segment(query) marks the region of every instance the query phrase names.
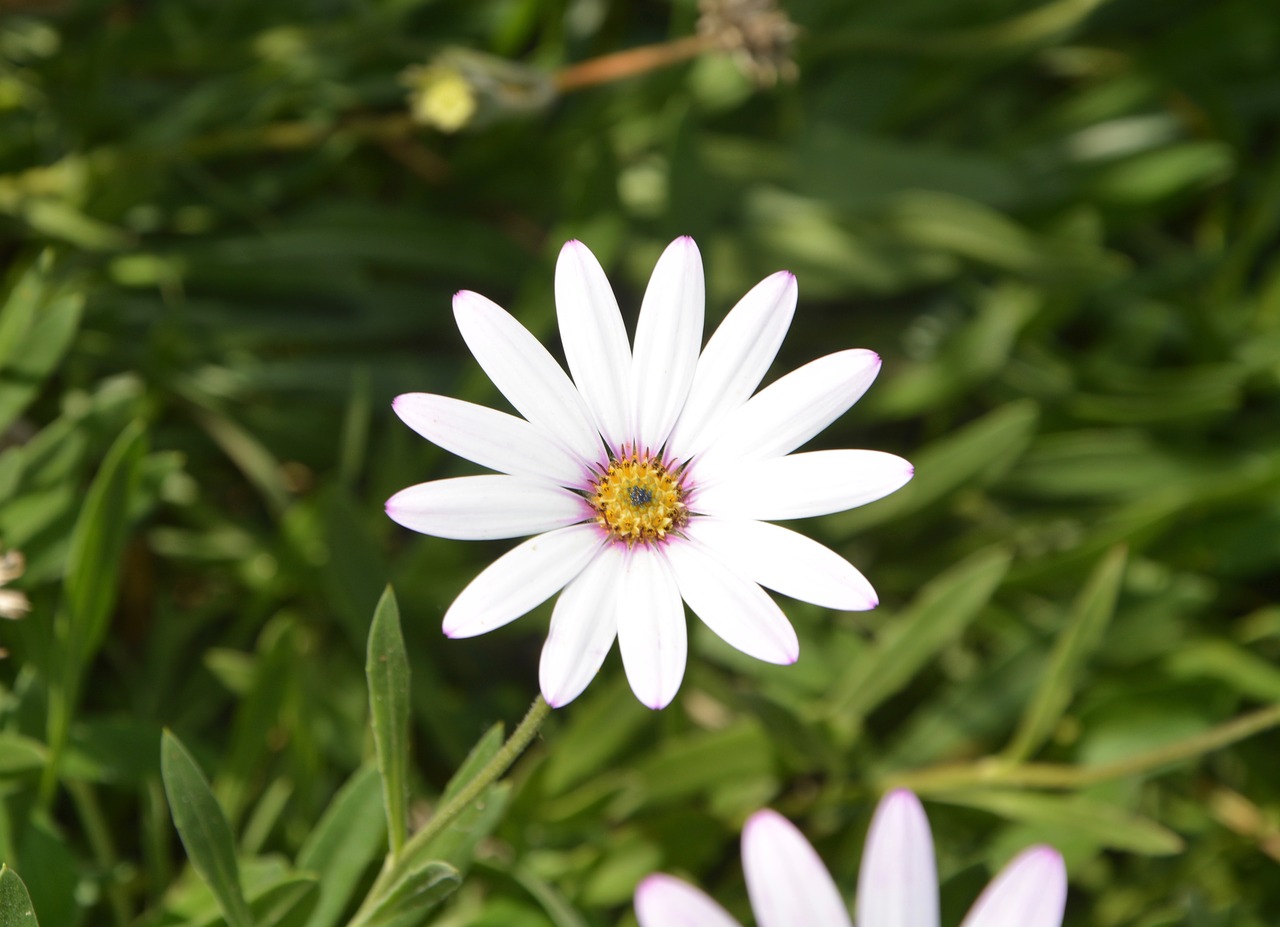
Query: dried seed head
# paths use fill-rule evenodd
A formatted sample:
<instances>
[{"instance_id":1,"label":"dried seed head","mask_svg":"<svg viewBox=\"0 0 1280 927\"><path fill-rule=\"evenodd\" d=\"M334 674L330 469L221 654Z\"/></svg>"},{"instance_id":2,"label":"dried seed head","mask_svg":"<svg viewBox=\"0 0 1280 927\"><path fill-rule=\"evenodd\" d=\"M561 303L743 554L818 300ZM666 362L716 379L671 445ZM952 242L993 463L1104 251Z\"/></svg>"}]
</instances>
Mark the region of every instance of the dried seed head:
<instances>
[{"instance_id":1,"label":"dried seed head","mask_svg":"<svg viewBox=\"0 0 1280 927\"><path fill-rule=\"evenodd\" d=\"M731 54L741 69L760 86L771 86L779 80L794 80L798 75L798 70L790 54L799 30L778 6L776 0L699 0L700 15L697 27L699 34L709 37L718 47Z\"/></svg>"}]
</instances>

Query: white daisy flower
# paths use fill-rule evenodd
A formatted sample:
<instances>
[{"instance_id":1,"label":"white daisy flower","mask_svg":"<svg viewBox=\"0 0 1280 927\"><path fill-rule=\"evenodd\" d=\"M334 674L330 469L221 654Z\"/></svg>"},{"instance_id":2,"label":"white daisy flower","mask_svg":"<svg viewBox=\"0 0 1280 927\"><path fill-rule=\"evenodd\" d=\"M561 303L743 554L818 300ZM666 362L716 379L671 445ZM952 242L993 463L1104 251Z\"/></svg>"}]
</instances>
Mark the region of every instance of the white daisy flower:
<instances>
[{"instance_id":1,"label":"white daisy flower","mask_svg":"<svg viewBox=\"0 0 1280 927\"><path fill-rule=\"evenodd\" d=\"M855 917L852 921L842 896L816 852L794 825L773 811L759 811L748 820L742 836L742 853L748 893L758 927L851 927L855 920L859 927L939 927L937 874L929 825L917 797L908 791L896 791L882 799L869 829L858 880ZM1062 856L1049 846L1035 846L1022 852L987 886L962 923L962 927L1061 927L1068 884ZM736 921L702 891L674 877L658 873L642 881L635 894L635 908L640 927L739 927Z\"/></svg>"},{"instance_id":2,"label":"white daisy flower","mask_svg":"<svg viewBox=\"0 0 1280 927\"><path fill-rule=\"evenodd\" d=\"M407 528L448 539L497 539L534 535L486 568L460 593L443 618L444 633L453 638L476 636L513 621L560 591L541 658L540 687L549 705L561 707L583 692L617 637L630 686L643 703L657 710L671 702L685 673L687 635L682 601L728 644L763 661L788 665L798 658L798 640L786 616L762 587L826 607L855 611L876 606L874 589L852 565L828 548L770 521L823 515L886 496L910 479L913 467L898 456L871 450L794 451L847 410L870 387L881 361L871 350L846 350L820 358L753 394L774 358L795 311L795 276L784 272L768 277L743 297L701 351L705 286L700 253L690 237L675 240L660 257L643 298L632 348L611 287L594 255L577 240L564 245L556 267L555 292L560 333L572 380L530 332L495 303L470 291L456 293L453 311L462 336L489 378L524 418L436 394L399 395L393 406L403 421L429 441L499 473L439 480L408 487L387 501L388 516Z\"/></svg>"}]
</instances>

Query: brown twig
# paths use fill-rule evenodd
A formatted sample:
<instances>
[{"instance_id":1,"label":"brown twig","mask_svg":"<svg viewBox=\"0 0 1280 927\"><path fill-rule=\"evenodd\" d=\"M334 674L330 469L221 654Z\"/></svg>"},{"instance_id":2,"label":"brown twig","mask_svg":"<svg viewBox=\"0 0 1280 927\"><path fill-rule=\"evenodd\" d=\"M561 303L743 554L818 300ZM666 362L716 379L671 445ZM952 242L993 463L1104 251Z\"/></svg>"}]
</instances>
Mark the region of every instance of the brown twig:
<instances>
[{"instance_id":1,"label":"brown twig","mask_svg":"<svg viewBox=\"0 0 1280 927\"><path fill-rule=\"evenodd\" d=\"M639 47L594 58L559 70L553 76L555 87L562 94L587 87L620 80L689 60L716 47L709 36L693 35L663 43Z\"/></svg>"}]
</instances>

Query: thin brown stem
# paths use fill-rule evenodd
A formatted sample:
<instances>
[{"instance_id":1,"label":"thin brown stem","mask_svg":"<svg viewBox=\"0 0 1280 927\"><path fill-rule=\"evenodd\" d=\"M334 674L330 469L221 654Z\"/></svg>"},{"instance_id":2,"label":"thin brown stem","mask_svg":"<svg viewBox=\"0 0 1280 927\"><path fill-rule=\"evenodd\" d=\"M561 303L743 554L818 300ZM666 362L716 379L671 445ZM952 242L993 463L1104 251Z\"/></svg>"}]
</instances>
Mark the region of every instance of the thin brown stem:
<instances>
[{"instance_id":1,"label":"thin brown stem","mask_svg":"<svg viewBox=\"0 0 1280 927\"><path fill-rule=\"evenodd\" d=\"M597 85L621 80L686 61L714 48L711 38L703 35L692 35L667 42L639 47L594 58L559 70L552 77L558 92L566 93Z\"/></svg>"}]
</instances>

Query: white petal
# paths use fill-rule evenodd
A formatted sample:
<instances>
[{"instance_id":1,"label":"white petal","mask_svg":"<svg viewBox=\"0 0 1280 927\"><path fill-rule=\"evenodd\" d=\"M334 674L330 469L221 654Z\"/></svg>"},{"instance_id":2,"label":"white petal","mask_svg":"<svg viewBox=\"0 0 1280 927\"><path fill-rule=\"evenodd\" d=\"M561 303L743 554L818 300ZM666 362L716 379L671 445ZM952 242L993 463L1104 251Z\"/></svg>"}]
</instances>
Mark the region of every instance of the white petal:
<instances>
[{"instance_id":1,"label":"white petal","mask_svg":"<svg viewBox=\"0 0 1280 927\"><path fill-rule=\"evenodd\" d=\"M447 611L443 620L443 633L452 638L465 638L485 633L510 622L523 615L559 591L579 574L598 552L605 537L595 524L566 527L530 538L501 557L479 574L457 597Z\"/></svg>"},{"instance_id":2,"label":"white petal","mask_svg":"<svg viewBox=\"0 0 1280 927\"><path fill-rule=\"evenodd\" d=\"M721 419L745 402L759 384L773 361L791 323L797 301L797 285L793 274L783 271L766 278L750 290L727 315L702 351L684 408L668 440L668 452L677 459L686 460L703 449L714 438Z\"/></svg>"},{"instance_id":3,"label":"white petal","mask_svg":"<svg viewBox=\"0 0 1280 927\"><path fill-rule=\"evenodd\" d=\"M687 535L702 544L719 558L734 565L756 582L768 588L797 599L834 609L856 611L874 608L878 603L876 593L862 574L840 555L810 538L791 530L771 523L742 519L724 519L694 516L685 529Z\"/></svg>"},{"instance_id":4,"label":"white petal","mask_svg":"<svg viewBox=\"0 0 1280 927\"><path fill-rule=\"evenodd\" d=\"M795 454L745 463L724 479L705 487L699 486L691 495L689 506L692 511L709 515L767 520L780 520L820 515L860 506L892 493L911 479L914 469L908 462L892 454L870 450L826 450Z\"/></svg>"},{"instance_id":5,"label":"white petal","mask_svg":"<svg viewBox=\"0 0 1280 927\"><path fill-rule=\"evenodd\" d=\"M798 658L799 644L793 628L781 609L756 583L694 540L672 538L665 549L682 596L692 610L711 630L736 649L758 659L775 664L792 664Z\"/></svg>"},{"instance_id":6,"label":"white petal","mask_svg":"<svg viewBox=\"0 0 1280 927\"><path fill-rule=\"evenodd\" d=\"M634 404L635 438L641 449L657 453L665 442L685 402L694 374L701 345L705 307L705 287L701 256L694 241L686 236L673 241L658 260L643 298L635 336L632 393Z\"/></svg>"},{"instance_id":7,"label":"white petal","mask_svg":"<svg viewBox=\"0 0 1280 927\"><path fill-rule=\"evenodd\" d=\"M625 671L633 692L642 703L655 710L665 707L675 696L683 677L687 656L687 631L680 593L665 557L656 551L638 547L627 554L618 595L618 639Z\"/></svg>"},{"instance_id":8,"label":"white petal","mask_svg":"<svg viewBox=\"0 0 1280 927\"><path fill-rule=\"evenodd\" d=\"M545 699L552 708L562 707L577 697L595 676L613 643L617 633L617 598L623 564L623 549L615 544L606 544L576 578L566 586L557 600L552 615L549 633L541 654L540 669L540 688Z\"/></svg>"},{"instance_id":9,"label":"white petal","mask_svg":"<svg viewBox=\"0 0 1280 927\"><path fill-rule=\"evenodd\" d=\"M579 241L569 241L561 250L555 272L555 297L561 338L570 371L599 431L615 452L631 440L630 417L630 383L632 359L625 328L614 294L601 266L587 247Z\"/></svg>"},{"instance_id":10,"label":"white petal","mask_svg":"<svg viewBox=\"0 0 1280 927\"><path fill-rule=\"evenodd\" d=\"M825 356L789 373L762 390L725 418L718 436L695 461L692 476L710 481L715 479L714 472L747 460L781 456L789 453L815 436L851 407L869 388L881 366L880 356L871 351L856 349Z\"/></svg>"},{"instance_id":11,"label":"white petal","mask_svg":"<svg viewBox=\"0 0 1280 927\"><path fill-rule=\"evenodd\" d=\"M397 415L417 433L454 454L489 468L510 474L547 478L568 487L583 488L590 482L587 466L571 452L525 420L500 411L449 397L423 393L412 393L395 397L393 407Z\"/></svg>"},{"instance_id":12,"label":"white petal","mask_svg":"<svg viewBox=\"0 0 1280 927\"><path fill-rule=\"evenodd\" d=\"M640 927L739 927L736 921L715 902L698 889L676 878L663 874L654 874L644 879L637 888L635 894L635 910Z\"/></svg>"},{"instance_id":13,"label":"white petal","mask_svg":"<svg viewBox=\"0 0 1280 927\"><path fill-rule=\"evenodd\" d=\"M744 827L742 855L749 896L759 927L851 927L846 906L828 871L812 847L794 825L777 813L766 809L753 815ZM859 921L866 927L889 927L874 921Z\"/></svg>"},{"instance_id":14,"label":"white petal","mask_svg":"<svg viewBox=\"0 0 1280 927\"><path fill-rule=\"evenodd\" d=\"M548 481L521 476L481 475L434 481L411 486L397 493L386 502L386 512L390 518L403 526L419 532L445 538L468 540L511 538L536 534L593 518L593 512L583 498Z\"/></svg>"},{"instance_id":15,"label":"white petal","mask_svg":"<svg viewBox=\"0 0 1280 927\"><path fill-rule=\"evenodd\" d=\"M916 796L904 789L886 795L876 810L868 832L859 874L856 901L856 920L858 924L877 927L938 927L938 891L932 839L926 816Z\"/></svg>"},{"instance_id":16,"label":"white petal","mask_svg":"<svg viewBox=\"0 0 1280 927\"><path fill-rule=\"evenodd\" d=\"M587 462L598 462L604 454L600 438L572 381L543 345L517 320L491 300L471 291L461 291L454 296L453 306L456 323L472 354L493 383L521 415Z\"/></svg>"},{"instance_id":17,"label":"white petal","mask_svg":"<svg viewBox=\"0 0 1280 927\"><path fill-rule=\"evenodd\" d=\"M1066 871L1061 855L1049 846L1029 848L1010 862L985 890L964 920L962 927L1061 927L1067 891Z\"/></svg>"}]
</instances>

